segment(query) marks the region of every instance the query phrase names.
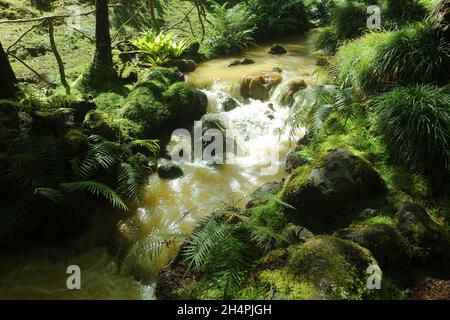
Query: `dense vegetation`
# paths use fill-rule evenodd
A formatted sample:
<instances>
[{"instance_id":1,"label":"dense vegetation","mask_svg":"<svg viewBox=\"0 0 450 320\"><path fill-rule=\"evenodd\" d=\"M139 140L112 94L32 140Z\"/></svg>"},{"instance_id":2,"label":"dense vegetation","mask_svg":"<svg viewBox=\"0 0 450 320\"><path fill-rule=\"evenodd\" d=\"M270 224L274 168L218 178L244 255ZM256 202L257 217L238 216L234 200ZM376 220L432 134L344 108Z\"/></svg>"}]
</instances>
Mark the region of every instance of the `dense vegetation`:
<instances>
[{"instance_id":1,"label":"dense vegetation","mask_svg":"<svg viewBox=\"0 0 450 320\"><path fill-rule=\"evenodd\" d=\"M201 221L192 235L174 234L155 236L153 246L143 248L129 244L130 252L123 253L117 242L110 246L137 280L148 281L141 265L142 255L154 259L165 245L183 242L179 258L161 273L158 291L162 298L225 299L402 299L417 269L431 276L448 277L450 202L450 26L448 1L402 0L284 0L214 1L210 0L128 1L125 7L121 1L65 1L82 7L81 29L73 31L54 0L0 0L0 28L6 28L0 39L0 202L0 250L24 247L37 243L53 243L83 234L104 206L115 213L102 218L108 234L102 245L111 244L118 220L131 216L142 203L141 188L156 170L156 161L163 156L173 129L189 128L207 112L207 95L186 83L184 74L194 71L198 63L215 57L238 54L262 40L277 39L287 35L303 35L313 28L312 43L322 61L323 84L301 89L289 104L291 130L306 128L306 134L290 157L297 161L288 178L273 192L255 192L247 205L227 204ZM384 270L383 289L374 293L365 288L365 268L378 262ZM368 5L379 5L383 21L381 30L367 30ZM4 33L21 33L19 38L4 37Z\"/></svg>"}]
</instances>

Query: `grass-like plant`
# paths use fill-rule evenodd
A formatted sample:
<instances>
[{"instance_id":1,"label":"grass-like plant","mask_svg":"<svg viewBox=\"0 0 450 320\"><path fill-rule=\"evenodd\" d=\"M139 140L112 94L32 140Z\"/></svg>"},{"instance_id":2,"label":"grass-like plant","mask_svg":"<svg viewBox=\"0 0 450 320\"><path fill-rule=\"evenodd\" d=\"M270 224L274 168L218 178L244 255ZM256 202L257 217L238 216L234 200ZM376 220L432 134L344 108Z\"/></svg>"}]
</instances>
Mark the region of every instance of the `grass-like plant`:
<instances>
[{"instance_id":1,"label":"grass-like plant","mask_svg":"<svg viewBox=\"0 0 450 320\"><path fill-rule=\"evenodd\" d=\"M337 36L336 31L333 27L326 27L313 34L312 39L312 44L316 50L321 50L328 54L334 54L339 46L339 40Z\"/></svg>"},{"instance_id":2,"label":"grass-like plant","mask_svg":"<svg viewBox=\"0 0 450 320\"><path fill-rule=\"evenodd\" d=\"M336 83L343 86L352 86L357 94L364 97L376 92L384 91L397 85L422 84L431 84L444 85L450 81L450 44L437 33L429 21L412 24L395 32L371 33L359 39L348 43L339 49L334 60L332 68L330 69Z\"/></svg>"},{"instance_id":3,"label":"grass-like plant","mask_svg":"<svg viewBox=\"0 0 450 320\"><path fill-rule=\"evenodd\" d=\"M414 85L406 87L400 87L382 95L376 99L375 109L378 128L386 144L390 157L394 162L406 165L413 169L424 173L433 178L434 181L449 177L450 163L450 94L445 89L427 85Z\"/></svg>"}]
</instances>

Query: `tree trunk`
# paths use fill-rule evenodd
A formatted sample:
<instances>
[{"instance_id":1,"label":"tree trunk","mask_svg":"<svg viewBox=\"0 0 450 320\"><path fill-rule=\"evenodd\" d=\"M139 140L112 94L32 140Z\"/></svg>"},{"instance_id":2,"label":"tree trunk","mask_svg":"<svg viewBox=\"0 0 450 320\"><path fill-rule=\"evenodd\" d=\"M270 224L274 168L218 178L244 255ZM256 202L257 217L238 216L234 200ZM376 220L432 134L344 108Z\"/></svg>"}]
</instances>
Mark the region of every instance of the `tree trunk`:
<instances>
[{"instance_id":1,"label":"tree trunk","mask_svg":"<svg viewBox=\"0 0 450 320\"><path fill-rule=\"evenodd\" d=\"M153 27L154 27L156 32L159 34L161 30L158 22L156 16L156 10L154 0L149 0L150 6L150 13Z\"/></svg>"},{"instance_id":2,"label":"tree trunk","mask_svg":"<svg viewBox=\"0 0 450 320\"><path fill-rule=\"evenodd\" d=\"M108 0L96 0L96 49L95 58L97 63L106 66L113 66L112 52L111 43L110 30L109 19Z\"/></svg>"},{"instance_id":3,"label":"tree trunk","mask_svg":"<svg viewBox=\"0 0 450 320\"><path fill-rule=\"evenodd\" d=\"M59 68L60 78L62 84L65 88L67 96L68 94L69 96L71 92L70 87L68 83L66 78L64 64L60 55L57 49L57 48L54 36L54 31L53 20L49 18L48 23L50 44Z\"/></svg>"},{"instance_id":4,"label":"tree trunk","mask_svg":"<svg viewBox=\"0 0 450 320\"><path fill-rule=\"evenodd\" d=\"M4 50L0 41L0 99L9 99L14 98L17 91L15 84L17 80L9 62L7 55Z\"/></svg>"},{"instance_id":5,"label":"tree trunk","mask_svg":"<svg viewBox=\"0 0 450 320\"><path fill-rule=\"evenodd\" d=\"M450 0L441 0L441 2L437 6L434 11L432 15L437 27L439 32L444 36L446 40L450 42Z\"/></svg>"},{"instance_id":6,"label":"tree trunk","mask_svg":"<svg viewBox=\"0 0 450 320\"><path fill-rule=\"evenodd\" d=\"M89 69L85 73L82 78L81 84L82 84L81 90L89 92L97 92L114 91L120 87L120 82L113 67L113 63L111 43L108 4L108 0L96 0L96 47L93 61Z\"/></svg>"}]
</instances>

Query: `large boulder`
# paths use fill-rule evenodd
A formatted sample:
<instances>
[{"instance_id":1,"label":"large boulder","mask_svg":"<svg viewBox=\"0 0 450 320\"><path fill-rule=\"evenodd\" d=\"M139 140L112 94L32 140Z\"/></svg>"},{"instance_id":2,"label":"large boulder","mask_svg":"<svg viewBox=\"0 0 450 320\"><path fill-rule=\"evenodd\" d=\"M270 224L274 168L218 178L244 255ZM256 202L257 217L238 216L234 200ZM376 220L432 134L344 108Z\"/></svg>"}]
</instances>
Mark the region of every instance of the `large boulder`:
<instances>
[{"instance_id":1,"label":"large boulder","mask_svg":"<svg viewBox=\"0 0 450 320\"><path fill-rule=\"evenodd\" d=\"M441 225L433 220L425 210L425 209L417 205L409 203L403 203L397 214L397 227L402 235L409 240L412 244L420 249L417 253L416 260L419 264L441 271L448 273L448 267L450 264L450 233Z\"/></svg>"},{"instance_id":2,"label":"large boulder","mask_svg":"<svg viewBox=\"0 0 450 320\"><path fill-rule=\"evenodd\" d=\"M396 228L388 224L358 224L336 232L336 235L344 239L352 241L370 250L379 263L382 270L391 276L401 275L401 273L405 271L409 264L414 253L414 248L400 233Z\"/></svg>"},{"instance_id":3,"label":"large boulder","mask_svg":"<svg viewBox=\"0 0 450 320\"><path fill-rule=\"evenodd\" d=\"M261 259L261 265L257 266L252 278L248 284L248 288L244 288L240 294L244 294L250 287L265 288L259 292L255 299L308 300L320 300L325 299L330 300L343 299L348 300L361 299L367 296L369 290L366 284L368 267L377 263L370 251L352 242L329 236L312 237L303 244L292 246L286 249L280 249L270 252Z\"/></svg>"},{"instance_id":4,"label":"large boulder","mask_svg":"<svg viewBox=\"0 0 450 320\"><path fill-rule=\"evenodd\" d=\"M328 233L347 226L354 220L358 213L357 209L377 202L387 191L385 184L378 172L365 160L344 149L330 150L325 154L320 156L313 164L302 167L292 175L286 185L281 199L297 209L291 211L291 219L315 233Z\"/></svg>"},{"instance_id":5,"label":"large boulder","mask_svg":"<svg viewBox=\"0 0 450 320\"><path fill-rule=\"evenodd\" d=\"M282 73L278 70L274 70L270 72L264 72L253 75L249 75L245 76L241 82L240 86L240 90L242 97L246 99L250 98L258 100L265 101L269 99L269 95L271 90L282 82L283 78Z\"/></svg>"}]
</instances>

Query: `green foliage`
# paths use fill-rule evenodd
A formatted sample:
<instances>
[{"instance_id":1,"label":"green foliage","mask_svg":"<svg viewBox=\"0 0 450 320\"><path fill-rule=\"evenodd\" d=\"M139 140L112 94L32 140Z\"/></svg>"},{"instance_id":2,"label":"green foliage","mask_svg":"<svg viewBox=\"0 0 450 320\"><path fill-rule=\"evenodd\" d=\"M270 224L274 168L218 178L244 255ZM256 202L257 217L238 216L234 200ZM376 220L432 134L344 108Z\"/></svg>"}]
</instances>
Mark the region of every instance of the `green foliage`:
<instances>
[{"instance_id":1,"label":"green foliage","mask_svg":"<svg viewBox=\"0 0 450 320\"><path fill-rule=\"evenodd\" d=\"M155 67L167 65L172 60L180 58L183 53L188 47L188 43L183 40L177 40L173 34L169 33L162 33L156 34L151 31L142 33L141 35L131 40L130 43L137 49L129 53L138 53L144 65L151 67Z\"/></svg>"},{"instance_id":2,"label":"green foliage","mask_svg":"<svg viewBox=\"0 0 450 320\"><path fill-rule=\"evenodd\" d=\"M360 2L352 0L345 0L347 1L338 4L333 10L333 20L332 24L336 31L337 38L341 40L354 38L362 35L367 28L367 4Z\"/></svg>"},{"instance_id":3,"label":"green foliage","mask_svg":"<svg viewBox=\"0 0 450 320\"><path fill-rule=\"evenodd\" d=\"M308 14L304 5L303 0L249 0L248 4L250 10L256 17L257 32L258 37L278 36L295 33L304 33L310 28L311 24L310 25Z\"/></svg>"},{"instance_id":4,"label":"green foliage","mask_svg":"<svg viewBox=\"0 0 450 320\"><path fill-rule=\"evenodd\" d=\"M228 2L222 5L213 4L211 8L211 18L210 20L213 26L211 31L206 40L206 45L214 56L235 54L240 52L254 42L253 35L255 31L255 15L251 14L245 3L240 3L229 8Z\"/></svg>"},{"instance_id":5,"label":"green foliage","mask_svg":"<svg viewBox=\"0 0 450 320\"><path fill-rule=\"evenodd\" d=\"M288 122L294 131L300 128L306 128L308 132L311 136L318 136L326 127L328 121L334 117L342 119L352 119L358 112L360 105L357 98L354 94L352 89L340 89L334 86L328 85L319 85L314 87L305 89L301 93L302 99L291 108Z\"/></svg>"},{"instance_id":6,"label":"green foliage","mask_svg":"<svg viewBox=\"0 0 450 320\"><path fill-rule=\"evenodd\" d=\"M450 78L450 44L443 39L434 29L429 21L413 24L394 32L376 33L371 33L355 41L350 42L339 49L330 70L337 83L345 87L352 86L357 94L362 97L366 97L370 94L388 89L394 85L398 85L424 83L446 84Z\"/></svg>"},{"instance_id":7,"label":"green foliage","mask_svg":"<svg viewBox=\"0 0 450 320\"><path fill-rule=\"evenodd\" d=\"M447 178L450 167L450 94L443 89L427 85L418 85L407 87L400 87L382 95L376 100L375 108L379 130L387 147L393 161L407 165L414 170L425 173L433 178L434 182Z\"/></svg>"},{"instance_id":8,"label":"green foliage","mask_svg":"<svg viewBox=\"0 0 450 320\"><path fill-rule=\"evenodd\" d=\"M332 12L336 5L336 0L306 0L305 5L308 11L309 16L314 20L318 21L322 25L330 22L332 17Z\"/></svg>"},{"instance_id":9,"label":"green foliage","mask_svg":"<svg viewBox=\"0 0 450 320\"><path fill-rule=\"evenodd\" d=\"M313 45L316 50L322 50L328 54L334 54L339 46L339 40L337 36L335 28L331 27L327 27L320 30L314 34L312 39Z\"/></svg>"},{"instance_id":10,"label":"green foliage","mask_svg":"<svg viewBox=\"0 0 450 320\"><path fill-rule=\"evenodd\" d=\"M384 15L389 19L393 19L397 23L403 23L415 21L419 21L426 17L428 11L426 5L420 0L382 0L382 10Z\"/></svg>"},{"instance_id":11,"label":"green foliage","mask_svg":"<svg viewBox=\"0 0 450 320\"><path fill-rule=\"evenodd\" d=\"M371 67L373 72L373 76L378 83L379 87L394 83L403 84L428 83L445 84L450 81L450 44L435 31L432 23L427 21L410 25L396 32L390 34L378 47Z\"/></svg>"}]
</instances>

